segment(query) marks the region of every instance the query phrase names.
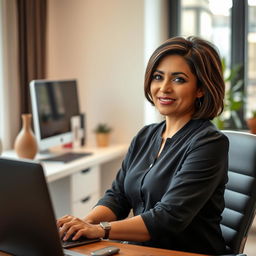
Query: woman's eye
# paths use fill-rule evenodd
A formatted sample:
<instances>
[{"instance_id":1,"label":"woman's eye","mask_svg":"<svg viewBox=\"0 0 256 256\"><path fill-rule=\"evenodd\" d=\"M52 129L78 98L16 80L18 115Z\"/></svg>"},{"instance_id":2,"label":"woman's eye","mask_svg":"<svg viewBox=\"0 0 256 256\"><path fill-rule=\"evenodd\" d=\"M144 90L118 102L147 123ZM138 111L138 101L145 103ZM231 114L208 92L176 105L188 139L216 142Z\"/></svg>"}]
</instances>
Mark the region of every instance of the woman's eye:
<instances>
[{"instance_id":1,"label":"woman's eye","mask_svg":"<svg viewBox=\"0 0 256 256\"><path fill-rule=\"evenodd\" d=\"M177 77L172 80L175 82L180 83L184 83L187 81L183 78L181 77Z\"/></svg>"},{"instance_id":2,"label":"woman's eye","mask_svg":"<svg viewBox=\"0 0 256 256\"><path fill-rule=\"evenodd\" d=\"M162 78L162 76L158 74L154 74L156 75L153 75L153 80L161 80Z\"/></svg>"}]
</instances>

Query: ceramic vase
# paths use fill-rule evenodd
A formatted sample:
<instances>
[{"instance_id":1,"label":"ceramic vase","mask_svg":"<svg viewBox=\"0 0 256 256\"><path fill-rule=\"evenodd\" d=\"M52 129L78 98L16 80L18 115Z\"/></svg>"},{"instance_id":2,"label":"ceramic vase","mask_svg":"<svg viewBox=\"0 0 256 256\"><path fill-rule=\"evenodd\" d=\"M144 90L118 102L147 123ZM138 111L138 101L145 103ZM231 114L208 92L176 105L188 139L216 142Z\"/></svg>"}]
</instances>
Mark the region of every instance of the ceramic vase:
<instances>
[{"instance_id":1,"label":"ceramic vase","mask_svg":"<svg viewBox=\"0 0 256 256\"><path fill-rule=\"evenodd\" d=\"M36 139L32 131L31 127L31 123L32 115L30 114L22 114L22 128L15 140L14 147L14 149L17 154L20 158L23 158L34 159L38 149Z\"/></svg>"}]
</instances>

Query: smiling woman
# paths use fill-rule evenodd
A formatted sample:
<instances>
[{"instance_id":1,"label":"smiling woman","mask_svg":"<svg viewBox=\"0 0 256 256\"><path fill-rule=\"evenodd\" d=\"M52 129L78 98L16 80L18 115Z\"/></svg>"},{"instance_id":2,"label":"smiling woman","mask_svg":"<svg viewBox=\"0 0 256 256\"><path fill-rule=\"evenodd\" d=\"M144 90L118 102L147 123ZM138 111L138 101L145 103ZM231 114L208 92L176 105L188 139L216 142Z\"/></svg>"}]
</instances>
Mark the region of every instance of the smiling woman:
<instances>
[{"instance_id":1,"label":"smiling woman","mask_svg":"<svg viewBox=\"0 0 256 256\"><path fill-rule=\"evenodd\" d=\"M193 114L195 110L194 102L204 96L203 95L202 89L197 87L197 79L195 75L191 72L190 68L186 62L184 58L178 55L168 55L161 60L156 70L153 75L153 78L151 84L151 94L154 104L158 109L161 114L166 116L166 117L190 119Z\"/></svg>"},{"instance_id":2,"label":"smiling woman","mask_svg":"<svg viewBox=\"0 0 256 256\"><path fill-rule=\"evenodd\" d=\"M132 141L129 150L111 187L93 210L82 219L71 216L65 216L58 220L57 224L60 229L60 235L65 241L74 233L73 240L81 236L106 238L129 241L136 244L185 251L209 254L225 254L225 243L220 228L221 214L224 208L224 191L227 180L228 138L209 121L222 111L224 94L224 83L222 75L221 62L217 52L213 46L208 42L199 38L188 38L174 37L163 43L153 54L149 60L145 76L145 96L166 119L162 122L149 125L142 128ZM128 217L132 209L133 217Z\"/></svg>"},{"instance_id":3,"label":"smiling woman","mask_svg":"<svg viewBox=\"0 0 256 256\"><path fill-rule=\"evenodd\" d=\"M171 131L171 129L168 124L171 123L175 123L181 127L189 121L192 117L195 111L195 106L194 102L199 101L203 96L203 92L201 88L197 86L197 77L191 72L190 68L186 62L184 58L178 55L167 55L160 61L155 72L154 71L150 89L151 96L155 106L158 110L160 114L165 115L167 127L165 135L164 133L162 137L166 140L167 137L171 137L175 134L175 130ZM163 142L159 155L164 145Z\"/></svg>"},{"instance_id":4,"label":"smiling woman","mask_svg":"<svg viewBox=\"0 0 256 256\"><path fill-rule=\"evenodd\" d=\"M188 37L188 41L181 37L176 37L176 38L168 40L158 48L155 50L150 59L146 70L144 88L145 86L145 95L148 101L155 105L152 95L151 88L151 81L154 86L155 77L154 79L154 74L158 69L158 65L162 65L163 57L173 55L179 55L175 57L175 65L169 66L177 83L178 73L182 76L179 78L184 80L183 84L187 84L194 76L198 88L200 92L197 96L197 101L195 101L195 110L193 114L193 118L197 118L212 119L223 111L223 101L225 90L225 86L223 78L222 67L218 52L214 45L199 38ZM172 60L169 60L169 64L171 64ZM165 60L167 66L168 65L167 60ZM180 79L179 84L183 82Z\"/></svg>"}]
</instances>

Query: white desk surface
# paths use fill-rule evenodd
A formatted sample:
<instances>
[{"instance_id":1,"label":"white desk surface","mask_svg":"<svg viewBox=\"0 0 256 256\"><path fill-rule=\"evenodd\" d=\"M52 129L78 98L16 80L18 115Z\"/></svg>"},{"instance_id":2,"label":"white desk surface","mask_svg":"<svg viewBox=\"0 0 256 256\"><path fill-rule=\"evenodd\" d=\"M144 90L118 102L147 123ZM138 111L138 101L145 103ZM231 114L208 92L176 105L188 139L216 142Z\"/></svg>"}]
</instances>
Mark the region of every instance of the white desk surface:
<instances>
[{"instance_id":1,"label":"white desk surface","mask_svg":"<svg viewBox=\"0 0 256 256\"><path fill-rule=\"evenodd\" d=\"M63 153L72 151L73 152L91 152L93 155L86 156L70 162L69 163L51 162L41 162L44 169L45 175L48 182L52 182L54 181L70 175L78 171L89 168L89 167L107 162L115 159L119 157L123 157L128 149L128 145L124 144L117 145L111 145L107 147L101 147L103 148L95 147L90 147L74 149L56 148L51 151ZM12 150L3 152L2 156L4 157L17 158L16 153Z\"/></svg>"}]
</instances>

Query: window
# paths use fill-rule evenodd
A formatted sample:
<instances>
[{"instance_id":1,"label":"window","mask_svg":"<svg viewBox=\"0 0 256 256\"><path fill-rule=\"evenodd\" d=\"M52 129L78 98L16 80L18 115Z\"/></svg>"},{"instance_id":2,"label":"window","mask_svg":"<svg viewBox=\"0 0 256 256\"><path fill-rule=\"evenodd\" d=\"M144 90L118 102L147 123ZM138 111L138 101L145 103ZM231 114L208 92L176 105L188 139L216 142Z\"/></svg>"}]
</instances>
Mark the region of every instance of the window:
<instances>
[{"instance_id":1,"label":"window","mask_svg":"<svg viewBox=\"0 0 256 256\"><path fill-rule=\"evenodd\" d=\"M181 0L181 29L180 34L185 36L192 35L202 36L202 37L211 41L218 47L220 54L225 60L227 65L227 69L231 69L231 62L236 62L241 60L241 55L246 54L241 64L245 66L243 75L241 77L245 84L240 89L245 99L241 109L235 113L240 121L236 122L229 121L227 128L237 129L235 128L243 129L247 128L244 120L251 115L252 110L256 110L256 25L256 0L188 0ZM232 34L235 34L240 38L240 42L231 39ZM240 17L233 17L237 23L232 25L232 20L231 13ZM245 9L244 15L240 15L241 11L240 9L241 5L244 5ZM241 27L245 30L244 37L240 32ZM230 119L231 115L229 110L229 116L225 117ZM231 85L227 83L227 90ZM237 59L236 52L236 51L239 51ZM233 57L234 61L231 60L231 54ZM247 13L247 3L248 5L248 16ZM241 41L245 44L241 46Z\"/></svg>"},{"instance_id":2,"label":"window","mask_svg":"<svg viewBox=\"0 0 256 256\"><path fill-rule=\"evenodd\" d=\"M203 0L199 1L195 0L182 0L181 5L181 35L185 36L194 35L200 36L212 42L217 45L220 52L221 56L225 58L229 66L230 60L230 42L231 32L230 9L232 5L232 0Z\"/></svg>"}]
</instances>

